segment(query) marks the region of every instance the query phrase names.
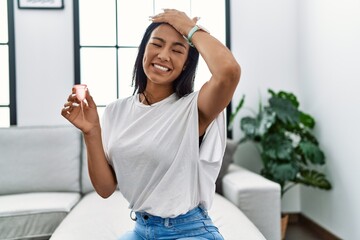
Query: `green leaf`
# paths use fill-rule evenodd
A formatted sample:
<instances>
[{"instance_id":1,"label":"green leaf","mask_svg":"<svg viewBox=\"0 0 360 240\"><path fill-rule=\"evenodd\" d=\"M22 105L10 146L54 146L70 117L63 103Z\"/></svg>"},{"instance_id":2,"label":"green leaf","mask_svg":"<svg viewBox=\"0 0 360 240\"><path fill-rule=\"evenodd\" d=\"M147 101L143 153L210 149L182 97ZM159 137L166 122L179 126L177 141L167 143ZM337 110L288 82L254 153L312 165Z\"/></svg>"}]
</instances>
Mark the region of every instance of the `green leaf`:
<instances>
[{"instance_id":1,"label":"green leaf","mask_svg":"<svg viewBox=\"0 0 360 240\"><path fill-rule=\"evenodd\" d=\"M305 158L314 164L323 165L325 162L325 156L323 152L321 151L319 147L311 142L307 141L302 141L299 143L299 147Z\"/></svg>"},{"instance_id":2,"label":"green leaf","mask_svg":"<svg viewBox=\"0 0 360 240\"><path fill-rule=\"evenodd\" d=\"M276 97L277 95L272 89L268 89L268 91L272 97Z\"/></svg>"},{"instance_id":3,"label":"green leaf","mask_svg":"<svg viewBox=\"0 0 360 240\"><path fill-rule=\"evenodd\" d=\"M275 112L277 117L279 118L279 120L286 124L292 125L296 125L300 123L300 113L297 109L292 103L291 101L284 99L276 97L269 98L269 102L271 110Z\"/></svg>"},{"instance_id":4,"label":"green leaf","mask_svg":"<svg viewBox=\"0 0 360 240\"><path fill-rule=\"evenodd\" d=\"M252 139L255 138L257 132L258 124L257 120L255 118L249 117L243 117L241 120L240 125L241 129L247 137Z\"/></svg>"},{"instance_id":5,"label":"green leaf","mask_svg":"<svg viewBox=\"0 0 360 240\"><path fill-rule=\"evenodd\" d=\"M245 99L245 95L243 95L237 106L235 110L230 116L229 123L229 127L227 128L232 129L233 125L233 122L236 116L243 106Z\"/></svg>"},{"instance_id":6,"label":"green leaf","mask_svg":"<svg viewBox=\"0 0 360 240\"><path fill-rule=\"evenodd\" d=\"M301 171L300 172L300 177L299 175L296 179L296 182L299 183L309 186L315 187L326 190L330 190L332 187L329 181L328 181L323 173L320 173L315 170L303 170Z\"/></svg>"},{"instance_id":7,"label":"green leaf","mask_svg":"<svg viewBox=\"0 0 360 240\"><path fill-rule=\"evenodd\" d=\"M267 110L269 109L264 109L258 116L257 121L258 125L257 126L257 135L262 136L268 132L268 128L269 130L275 122L276 120L276 116L274 112Z\"/></svg>"},{"instance_id":8,"label":"green leaf","mask_svg":"<svg viewBox=\"0 0 360 240\"><path fill-rule=\"evenodd\" d=\"M292 129L292 132L300 137L303 141L307 141L311 142L316 145L318 145L318 141L309 128L295 128L297 129Z\"/></svg>"},{"instance_id":9,"label":"green leaf","mask_svg":"<svg viewBox=\"0 0 360 240\"><path fill-rule=\"evenodd\" d=\"M268 91L271 95L271 97L275 97L283 99L291 102L295 108L297 108L299 107L299 103L296 96L292 93L283 91L276 93L272 90L270 89L268 89Z\"/></svg>"},{"instance_id":10,"label":"green leaf","mask_svg":"<svg viewBox=\"0 0 360 240\"><path fill-rule=\"evenodd\" d=\"M308 114L304 113L305 112L300 112L300 122L305 126L311 129L313 129L315 125L315 121L313 117Z\"/></svg>"},{"instance_id":11,"label":"green leaf","mask_svg":"<svg viewBox=\"0 0 360 240\"><path fill-rule=\"evenodd\" d=\"M294 107L297 108L299 107L299 103L295 95L291 93L283 91L281 91L276 95L280 98L291 102Z\"/></svg>"},{"instance_id":12,"label":"green leaf","mask_svg":"<svg viewBox=\"0 0 360 240\"><path fill-rule=\"evenodd\" d=\"M268 157L272 159L278 159L290 161L291 159L292 154L293 150L292 141L285 136L284 134L280 133L271 133L273 134L266 135L262 141L261 143L263 146L263 154Z\"/></svg>"},{"instance_id":13,"label":"green leaf","mask_svg":"<svg viewBox=\"0 0 360 240\"><path fill-rule=\"evenodd\" d=\"M262 174L264 176L267 178L279 183L280 183L283 187L286 182L295 180L297 175L299 171L299 167L298 167L292 163L282 163L270 162L267 167L263 169Z\"/></svg>"},{"instance_id":14,"label":"green leaf","mask_svg":"<svg viewBox=\"0 0 360 240\"><path fill-rule=\"evenodd\" d=\"M243 117L241 120L240 125L241 129L248 138L255 139L260 139L267 133L269 128L272 126L276 119L275 120L275 115L273 112L267 111L263 111L256 117L258 118L248 117Z\"/></svg>"}]
</instances>

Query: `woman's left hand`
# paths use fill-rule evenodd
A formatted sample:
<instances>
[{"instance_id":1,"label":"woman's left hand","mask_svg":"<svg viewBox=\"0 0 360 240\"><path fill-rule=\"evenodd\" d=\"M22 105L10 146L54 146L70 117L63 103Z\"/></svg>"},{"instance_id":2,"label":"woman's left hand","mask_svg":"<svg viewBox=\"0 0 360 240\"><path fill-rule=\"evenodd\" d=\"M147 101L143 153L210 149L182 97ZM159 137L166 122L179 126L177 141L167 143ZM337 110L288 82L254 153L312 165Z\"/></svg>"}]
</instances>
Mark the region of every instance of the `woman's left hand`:
<instances>
[{"instance_id":1,"label":"woman's left hand","mask_svg":"<svg viewBox=\"0 0 360 240\"><path fill-rule=\"evenodd\" d=\"M181 35L186 36L187 36L189 32L196 24L196 22L200 19L197 17L193 17L195 18L191 19L183 12L173 9L163 9L164 12L150 17L150 19L154 22L165 22L169 24L175 28Z\"/></svg>"}]
</instances>

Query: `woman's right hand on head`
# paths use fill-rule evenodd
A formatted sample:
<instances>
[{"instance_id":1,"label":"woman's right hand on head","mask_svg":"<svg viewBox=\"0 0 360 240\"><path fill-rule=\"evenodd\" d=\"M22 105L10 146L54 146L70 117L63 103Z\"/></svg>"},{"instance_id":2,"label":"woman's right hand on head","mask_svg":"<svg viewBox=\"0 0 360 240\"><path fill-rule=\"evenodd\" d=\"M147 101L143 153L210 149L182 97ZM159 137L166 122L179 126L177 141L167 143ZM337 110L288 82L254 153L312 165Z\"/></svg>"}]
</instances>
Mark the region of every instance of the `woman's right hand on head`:
<instances>
[{"instance_id":1,"label":"woman's right hand on head","mask_svg":"<svg viewBox=\"0 0 360 240\"><path fill-rule=\"evenodd\" d=\"M81 130L85 134L90 133L94 129L99 128L100 126L99 116L97 111L97 107L87 88L86 91L85 100L82 101L82 103L78 100L75 93L75 89L73 87L72 92L69 96L61 111L61 115L65 118L76 127Z\"/></svg>"}]
</instances>

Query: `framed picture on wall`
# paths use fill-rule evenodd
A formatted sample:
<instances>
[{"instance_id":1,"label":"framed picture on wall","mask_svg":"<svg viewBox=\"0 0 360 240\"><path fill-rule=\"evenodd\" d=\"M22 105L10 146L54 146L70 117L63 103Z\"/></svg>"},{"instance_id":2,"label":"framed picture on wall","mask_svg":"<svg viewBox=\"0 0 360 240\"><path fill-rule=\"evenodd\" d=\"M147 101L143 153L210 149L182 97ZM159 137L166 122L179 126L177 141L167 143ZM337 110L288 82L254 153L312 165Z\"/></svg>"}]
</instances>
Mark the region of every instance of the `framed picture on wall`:
<instances>
[{"instance_id":1,"label":"framed picture on wall","mask_svg":"<svg viewBox=\"0 0 360 240\"><path fill-rule=\"evenodd\" d=\"M64 8L64 4L63 0L18 0L18 8L21 9L62 9Z\"/></svg>"}]
</instances>

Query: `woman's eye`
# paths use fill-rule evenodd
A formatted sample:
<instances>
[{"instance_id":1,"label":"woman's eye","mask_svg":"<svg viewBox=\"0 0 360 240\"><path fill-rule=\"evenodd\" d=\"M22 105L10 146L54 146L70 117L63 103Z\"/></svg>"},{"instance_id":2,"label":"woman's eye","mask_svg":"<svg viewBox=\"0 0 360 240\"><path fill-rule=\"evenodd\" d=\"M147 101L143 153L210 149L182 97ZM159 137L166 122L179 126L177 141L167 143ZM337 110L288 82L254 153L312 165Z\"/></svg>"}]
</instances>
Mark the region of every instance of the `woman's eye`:
<instances>
[{"instance_id":1,"label":"woman's eye","mask_svg":"<svg viewBox=\"0 0 360 240\"><path fill-rule=\"evenodd\" d=\"M150 43L153 45L157 47L161 47L161 45L156 43Z\"/></svg>"},{"instance_id":2,"label":"woman's eye","mask_svg":"<svg viewBox=\"0 0 360 240\"><path fill-rule=\"evenodd\" d=\"M182 54L184 53L180 50L173 49L175 50L172 50L176 53L178 53Z\"/></svg>"}]
</instances>

